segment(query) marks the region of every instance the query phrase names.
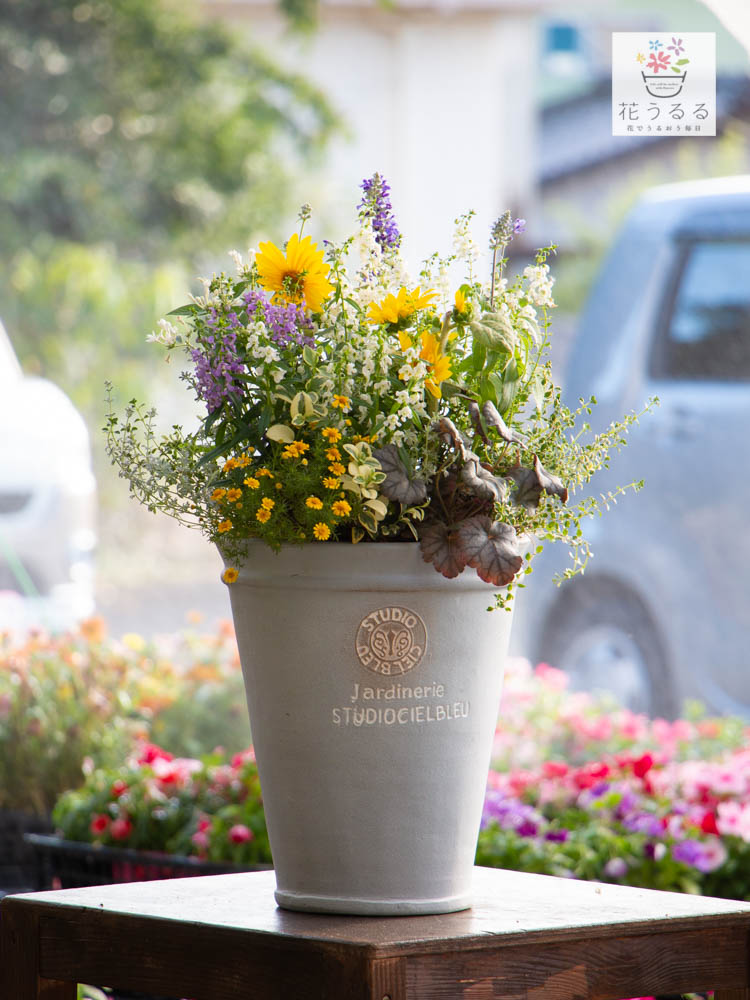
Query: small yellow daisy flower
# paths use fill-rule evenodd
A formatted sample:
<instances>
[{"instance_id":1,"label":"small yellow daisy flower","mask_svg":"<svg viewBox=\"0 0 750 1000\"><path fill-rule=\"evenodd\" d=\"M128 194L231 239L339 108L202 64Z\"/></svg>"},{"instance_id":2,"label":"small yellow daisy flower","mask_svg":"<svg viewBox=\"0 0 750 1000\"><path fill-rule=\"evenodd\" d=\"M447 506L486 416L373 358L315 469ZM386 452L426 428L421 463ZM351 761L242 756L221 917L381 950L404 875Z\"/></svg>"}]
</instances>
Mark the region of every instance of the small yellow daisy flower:
<instances>
[{"instance_id":1,"label":"small yellow daisy flower","mask_svg":"<svg viewBox=\"0 0 750 1000\"><path fill-rule=\"evenodd\" d=\"M242 493L241 489L237 488L233 488L228 490L227 495L227 501L231 503L236 501L240 499Z\"/></svg>"},{"instance_id":2,"label":"small yellow daisy flower","mask_svg":"<svg viewBox=\"0 0 750 1000\"><path fill-rule=\"evenodd\" d=\"M233 526L233 522L229 519L225 519L219 523L218 528L219 533L224 533L231 530Z\"/></svg>"},{"instance_id":3,"label":"small yellow daisy flower","mask_svg":"<svg viewBox=\"0 0 750 1000\"><path fill-rule=\"evenodd\" d=\"M260 484L259 483L259 479L254 476L247 476L243 481L246 486L251 489L258 489Z\"/></svg>"},{"instance_id":4,"label":"small yellow daisy flower","mask_svg":"<svg viewBox=\"0 0 750 1000\"><path fill-rule=\"evenodd\" d=\"M232 584L238 579L239 573L237 569L232 567L227 567L224 571L222 575L222 580L227 584Z\"/></svg>"},{"instance_id":5,"label":"small yellow daisy flower","mask_svg":"<svg viewBox=\"0 0 750 1000\"><path fill-rule=\"evenodd\" d=\"M241 468L245 468L246 466L250 464L251 458L247 455L242 455L237 461L237 466Z\"/></svg>"},{"instance_id":6,"label":"small yellow daisy flower","mask_svg":"<svg viewBox=\"0 0 750 1000\"><path fill-rule=\"evenodd\" d=\"M325 523L317 522L313 528L313 532L314 536L317 540L324 541L329 539L331 534L330 529Z\"/></svg>"},{"instance_id":7,"label":"small yellow daisy flower","mask_svg":"<svg viewBox=\"0 0 750 1000\"><path fill-rule=\"evenodd\" d=\"M264 507L260 507L257 511L255 516L257 520L261 523L265 523L271 518L271 511Z\"/></svg>"},{"instance_id":8,"label":"small yellow daisy flower","mask_svg":"<svg viewBox=\"0 0 750 1000\"><path fill-rule=\"evenodd\" d=\"M261 507L269 511L273 509L275 505L275 501L269 498L263 498L261 501Z\"/></svg>"},{"instance_id":9,"label":"small yellow daisy flower","mask_svg":"<svg viewBox=\"0 0 750 1000\"><path fill-rule=\"evenodd\" d=\"M328 489L333 490L337 490L340 484L340 480L336 477L324 477L322 481L323 485Z\"/></svg>"},{"instance_id":10,"label":"small yellow daisy flower","mask_svg":"<svg viewBox=\"0 0 750 1000\"><path fill-rule=\"evenodd\" d=\"M264 477L275 478L274 474L265 468L260 468L262 469L257 470L256 475L258 477Z\"/></svg>"},{"instance_id":11,"label":"small yellow daisy flower","mask_svg":"<svg viewBox=\"0 0 750 1000\"><path fill-rule=\"evenodd\" d=\"M351 505L345 500L337 500L332 505L332 510L335 515L339 517L344 517L351 513Z\"/></svg>"},{"instance_id":12,"label":"small yellow daisy flower","mask_svg":"<svg viewBox=\"0 0 750 1000\"><path fill-rule=\"evenodd\" d=\"M310 496L306 499L305 503L308 508L318 510L323 508L323 503L318 497L314 496Z\"/></svg>"},{"instance_id":13,"label":"small yellow daisy flower","mask_svg":"<svg viewBox=\"0 0 750 1000\"><path fill-rule=\"evenodd\" d=\"M346 468L342 463L338 462L334 462L329 465L329 470L335 475L339 476L345 474Z\"/></svg>"},{"instance_id":14,"label":"small yellow daisy flower","mask_svg":"<svg viewBox=\"0 0 750 1000\"><path fill-rule=\"evenodd\" d=\"M326 456L329 461L335 461L340 460L341 454L338 448L333 446L326 450Z\"/></svg>"},{"instance_id":15,"label":"small yellow daisy flower","mask_svg":"<svg viewBox=\"0 0 750 1000\"><path fill-rule=\"evenodd\" d=\"M334 444L342 439L342 434L336 428L330 427L326 427L321 432L324 438L330 443Z\"/></svg>"},{"instance_id":16,"label":"small yellow daisy flower","mask_svg":"<svg viewBox=\"0 0 750 1000\"><path fill-rule=\"evenodd\" d=\"M238 460L234 458L230 458L224 463L223 467L223 471L227 472L235 469L238 465Z\"/></svg>"},{"instance_id":17,"label":"small yellow daisy flower","mask_svg":"<svg viewBox=\"0 0 750 1000\"><path fill-rule=\"evenodd\" d=\"M349 398L344 395L334 394L331 406L334 408L339 408L343 411L348 411L351 407Z\"/></svg>"},{"instance_id":18,"label":"small yellow daisy flower","mask_svg":"<svg viewBox=\"0 0 750 1000\"><path fill-rule=\"evenodd\" d=\"M277 490L281 490L282 488L282 483L280 482L276 482L275 485L275 489Z\"/></svg>"},{"instance_id":19,"label":"small yellow daisy flower","mask_svg":"<svg viewBox=\"0 0 750 1000\"><path fill-rule=\"evenodd\" d=\"M227 491L223 488L216 488L211 495L211 501L219 501L223 499L226 495Z\"/></svg>"}]
</instances>

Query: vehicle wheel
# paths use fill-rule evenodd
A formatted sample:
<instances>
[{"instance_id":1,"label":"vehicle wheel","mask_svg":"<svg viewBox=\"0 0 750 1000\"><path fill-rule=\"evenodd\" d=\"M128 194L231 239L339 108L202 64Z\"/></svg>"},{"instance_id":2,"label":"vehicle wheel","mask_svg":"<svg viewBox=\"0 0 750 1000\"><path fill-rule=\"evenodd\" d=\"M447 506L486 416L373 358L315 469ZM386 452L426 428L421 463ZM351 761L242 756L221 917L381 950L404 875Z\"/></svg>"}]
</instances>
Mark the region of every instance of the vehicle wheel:
<instances>
[{"instance_id":1,"label":"vehicle wheel","mask_svg":"<svg viewBox=\"0 0 750 1000\"><path fill-rule=\"evenodd\" d=\"M623 705L633 711L654 716L674 717L678 709L659 632L646 608L635 594L609 580L564 583L560 598L545 624L536 652L538 660L563 670L569 675L571 690L609 692Z\"/></svg>"}]
</instances>

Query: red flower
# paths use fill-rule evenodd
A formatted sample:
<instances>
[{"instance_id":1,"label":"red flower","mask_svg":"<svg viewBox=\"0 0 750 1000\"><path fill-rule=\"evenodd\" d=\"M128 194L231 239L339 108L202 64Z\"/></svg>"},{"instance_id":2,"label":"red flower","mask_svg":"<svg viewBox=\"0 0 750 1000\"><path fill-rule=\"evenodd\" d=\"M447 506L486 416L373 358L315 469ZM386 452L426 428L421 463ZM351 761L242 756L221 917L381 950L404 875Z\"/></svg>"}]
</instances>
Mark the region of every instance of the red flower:
<instances>
[{"instance_id":1,"label":"red flower","mask_svg":"<svg viewBox=\"0 0 750 1000\"><path fill-rule=\"evenodd\" d=\"M167 761L173 760L173 755L154 744L148 743L143 743L140 748L140 752L137 761L140 764L152 764L155 760L160 759Z\"/></svg>"},{"instance_id":2,"label":"red flower","mask_svg":"<svg viewBox=\"0 0 750 1000\"><path fill-rule=\"evenodd\" d=\"M96 814L92 819L90 825L90 830L94 835L104 833L109 825L109 817L104 814Z\"/></svg>"},{"instance_id":3,"label":"red flower","mask_svg":"<svg viewBox=\"0 0 750 1000\"><path fill-rule=\"evenodd\" d=\"M128 786L126 782L121 779L117 779L113 784L111 790L112 795L118 798L122 795L128 790Z\"/></svg>"},{"instance_id":4,"label":"red flower","mask_svg":"<svg viewBox=\"0 0 750 1000\"><path fill-rule=\"evenodd\" d=\"M235 824L228 832L228 837L231 842L235 844L241 844L253 839L254 835L250 829L245 824Z\"/></svg>"},{"instance_id":5,"label":"red flower","mask_svg":"<svg viewBox=\"0 0 750 1000\"><path fill-rule=\"evenodd\" d=\"M580 789L586 789L591 787L599 781L607 778L610 774L610 770L609 766L603 763L594 762L583 766L573 775L576 786Z\"/></svg>"},{"instance_id":6,"label":"red flower","mask_svg":"<svg viewBox=\"0 0 750 1000\"><path fill-rule=\"evenodd\" d=\"M700 825L702 832L709 834L720 834L716 823L716 817L714 813L708 810L703 817Z\"/></svg>"},{"instance_id":7,"label":"red flower","mask_svg":"<svg viewBox=\"0 0 750 1000\"><path fill-rule=\"evenodd\" d=\"M111 823L110 833L113 839L118 840L124 840L129 837L133 829L133 825L127 817L120 817Z\"/></svg>"},{"instance_id":8,"label":"red flower","mask_svg":"<svg viewBox=\"0 0 750 1000\"><path fill-rule=\"evenodd\" d=\"M543 775L548 778L564 777L568 772L568 765L560 761L549 760L544 762L542 766Z\"/></svg>"},{"instance_id":9,"label":"red flower","mask_svg":"<svg viewBox=\"0 0 750 1000\"><path fill-rule=\"evenodd\" d=\"M632 762L633 772L636 777L643 778L653 766L654 762L653 756L647 752Z\"/></svg>"}]
</instances>

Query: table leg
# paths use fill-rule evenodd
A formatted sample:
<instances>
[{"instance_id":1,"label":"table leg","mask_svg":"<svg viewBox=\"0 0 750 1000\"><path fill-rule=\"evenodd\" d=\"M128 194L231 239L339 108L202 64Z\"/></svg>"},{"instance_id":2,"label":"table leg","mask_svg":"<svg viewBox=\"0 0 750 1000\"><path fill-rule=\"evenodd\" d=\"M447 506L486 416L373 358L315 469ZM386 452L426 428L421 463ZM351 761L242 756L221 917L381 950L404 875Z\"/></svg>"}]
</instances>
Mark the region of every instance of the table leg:
<instances>
[{"instance_id":1,"label":"table leg","mask_svg":"<svg viewBox=\"0 0 750 1000\"><path fill-rule=\"evenodd\" d=\"M368 984L369 1000L406 1000L406 969L405 960L401 958L374 959L369 963L368 976Z\"/></svg>"},{"instance_id":2,"label":"table leg","mask_svg":"<svg viewBox=\"0 0 750 1000\"><path fill-rule=\"evenodd\" d=\"M3 902L0 920L0 999L5 1000L76 1000L77 984L42 978L39 974L39 931L37 915L29 905L7 898Z\"/></svg>"}]
</instances>

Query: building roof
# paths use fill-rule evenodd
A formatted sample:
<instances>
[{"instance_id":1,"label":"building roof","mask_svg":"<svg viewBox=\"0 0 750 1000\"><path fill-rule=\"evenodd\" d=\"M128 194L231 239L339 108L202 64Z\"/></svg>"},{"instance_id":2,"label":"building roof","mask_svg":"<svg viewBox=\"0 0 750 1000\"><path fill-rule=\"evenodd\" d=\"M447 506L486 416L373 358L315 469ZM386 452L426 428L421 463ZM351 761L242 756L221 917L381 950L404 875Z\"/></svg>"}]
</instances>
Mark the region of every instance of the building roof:
<instances>
[{"instance_id":1,"label":"building roof","mask_svg":"<svg viewBox=\"0 0 750 1000\"><path fill-rule=\"evenodd\" d=\"M611 81L607 78L598 81L585 93L545 107L542 112L539 144L540 182L543 186L617 159L643 151L644 147L672 140L674 136L652 136L637 134L622 136L612 136ZM750 120L750 78L746 76L719 76L717 80L716 92L717 134L721 132L731 118Z\"/></svg>"}]
</instances>

